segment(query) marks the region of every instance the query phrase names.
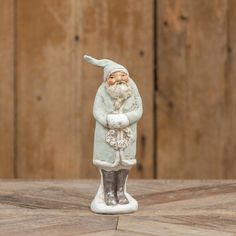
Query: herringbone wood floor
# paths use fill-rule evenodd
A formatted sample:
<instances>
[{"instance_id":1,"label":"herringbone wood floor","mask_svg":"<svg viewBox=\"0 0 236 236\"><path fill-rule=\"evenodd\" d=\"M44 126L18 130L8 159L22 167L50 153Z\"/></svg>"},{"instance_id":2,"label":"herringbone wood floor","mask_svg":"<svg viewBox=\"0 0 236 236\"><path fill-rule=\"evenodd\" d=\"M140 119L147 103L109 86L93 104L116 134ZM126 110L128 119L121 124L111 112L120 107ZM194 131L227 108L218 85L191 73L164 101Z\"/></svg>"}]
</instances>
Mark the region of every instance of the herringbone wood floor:
<instances>
[{"instance_id":1,"label":"herringbone wood floor","mask_svg":"<svg viewBox=\"0 0 236 236\"><path fill-rule=\"evenodd\" d=\"M128 180L128 191L139 201L139 209L137 213L122 215L101 215L95 214L90 211L89 206L98 186L98 180L43 181L3 180L0 183L0 235L56 235L85 235L89 236L110 235L133 235L137 236L146 235L179 235L183 236L200 235L227 236L236 235L236 180L209 180L205 181L157 180Z\"/></svg>"}]
</instances>

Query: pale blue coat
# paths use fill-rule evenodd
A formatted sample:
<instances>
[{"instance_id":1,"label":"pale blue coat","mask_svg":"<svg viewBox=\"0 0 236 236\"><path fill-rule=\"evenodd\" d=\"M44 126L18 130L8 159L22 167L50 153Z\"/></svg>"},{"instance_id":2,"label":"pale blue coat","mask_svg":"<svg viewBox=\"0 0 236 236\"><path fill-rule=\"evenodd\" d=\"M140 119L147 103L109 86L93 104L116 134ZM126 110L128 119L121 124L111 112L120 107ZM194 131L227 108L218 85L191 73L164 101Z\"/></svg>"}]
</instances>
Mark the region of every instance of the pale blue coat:
<instances>
[{"instance_id":1,"label":"pale blue coat","mask_svg":"<svg viewBox=\"0 0 236 236\"><path fill-rule=\"evenodd\" d=\"M106 91L104 82L99 88L96 95L93 110L93 114L96 120L96 125L94 137L94 142L93 163L98 166L105 164L109 166L115 163L117 152L105 141L105 136L108 130L107 121L107 115L112 113L114 111L113 104L113 100ZM132 165L136 163L135 157L136 153L136 147L137 125L137 121L141 118L143 111L141 98L137 88L133 80L130 77L130 81L132 90L132 94L124 103L123 112L127 117L129 121L131 129L131 138L129 146L124 150L124 156L128 164Z\"/></svg>"}]
</instances>

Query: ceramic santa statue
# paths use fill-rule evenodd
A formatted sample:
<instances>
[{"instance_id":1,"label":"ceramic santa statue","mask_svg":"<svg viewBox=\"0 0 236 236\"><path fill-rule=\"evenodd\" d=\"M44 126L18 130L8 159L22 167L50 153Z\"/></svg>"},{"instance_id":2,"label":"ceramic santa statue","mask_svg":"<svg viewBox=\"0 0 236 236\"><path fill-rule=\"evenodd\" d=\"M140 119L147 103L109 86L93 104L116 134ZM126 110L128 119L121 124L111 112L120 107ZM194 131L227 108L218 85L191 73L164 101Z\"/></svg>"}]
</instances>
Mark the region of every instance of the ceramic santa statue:
<instances>
[{"instance_id":1,"label":"ceramic santa statue","mask_svg":"<svg viewBox=\"0 0 236 236\"><path fill-rule=\"evenodd\" d=\"M93 114L96 120L96 126L94 140L93 164L99 168L101 175L101 183L97 193L91 205L91 210L97 213L114 214L131 212L136 211L138 207L138 203L131 195L126 192L126 183L130 169L136 162L135 156L136 152L137 122L141 117L143 112L142 101L139 93L134 81L130 78L128 70L123 66L109 59L103 59L99 60L86 55L83 58L88 62L92 64L103 68L104 74L103 81L98 90L95 99L93 110Z\"/></svg>"}]
</instances>

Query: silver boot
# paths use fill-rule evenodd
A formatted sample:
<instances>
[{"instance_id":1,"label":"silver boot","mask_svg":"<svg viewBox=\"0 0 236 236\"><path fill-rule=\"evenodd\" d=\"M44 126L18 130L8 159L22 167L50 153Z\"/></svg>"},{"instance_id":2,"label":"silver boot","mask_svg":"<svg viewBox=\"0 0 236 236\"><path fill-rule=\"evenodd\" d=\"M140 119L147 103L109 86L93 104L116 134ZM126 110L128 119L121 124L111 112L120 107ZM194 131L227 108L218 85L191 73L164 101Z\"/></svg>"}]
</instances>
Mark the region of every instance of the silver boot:
<instances>
[{"instance_id":1,"label":"silver boot","mask_svg":"<svg viewBox=\"0 0 236 236\"><path fill-rule=\"evenodd\" d=\"M121 204L128 204L129 202L126 196L125 195L124 191L126 179L127 179L129 171L126 169L122 169L116 172L117 174L117 195L118 203Z\"/></svg>"},{"instance_id":2,"label":"silver boot","mask_svg":"<svg viewBox=\"0 0 236 236\"><path fill-rule=\"evenodd\" d=\"M104 198L106 205L116 205L117 203L116 196L115 191L116 193L116 176L114 171L106 171L102 169L103 182L104 190Z\"/></svg>"}]
</instances>

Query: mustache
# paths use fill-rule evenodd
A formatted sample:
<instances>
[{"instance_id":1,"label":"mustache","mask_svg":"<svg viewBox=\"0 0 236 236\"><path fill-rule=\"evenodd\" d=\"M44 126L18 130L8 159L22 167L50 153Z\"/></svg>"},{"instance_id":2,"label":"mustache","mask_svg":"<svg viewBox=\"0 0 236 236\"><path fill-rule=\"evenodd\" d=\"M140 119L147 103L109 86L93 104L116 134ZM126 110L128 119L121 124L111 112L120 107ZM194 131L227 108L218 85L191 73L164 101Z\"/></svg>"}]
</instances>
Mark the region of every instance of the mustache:
<instances>
[{"instance_id":1,"label":"mustache","mask_svg":"<svg viewBox=\"0 0 236 236\"><path fill-rule=\"evenodd\" d=\"M109 86L110 89L112 90L119 89L117 90L122 89L120 90L126 89L130 87L127 83L123 82L119 81L121 82L117 82L114 84Z\"/></svg>"},{"instance_id":2,"label":"mustache","mask_svg":"<svg viewBox=\"0 0 236 236\"><path fill-rule=\"evenodd\" d=\"M110 95L111 97L116 98L120 97L124 98L128 97L131 93L131 89L130 85L124 82L120 83L116 83L113 85L107 86L107 91Z\"/></svg>"},{"instance_id":3,"label":"mustache","mask_svg":"<svg viewBox=\"0 0 236 236\"><path fill-rule=\"evenodd\" d=\"M126 82L121 80L122 81L116 81L115 84L128 84Z\"/></svg>"}]
</instances>

